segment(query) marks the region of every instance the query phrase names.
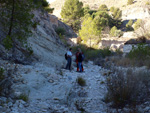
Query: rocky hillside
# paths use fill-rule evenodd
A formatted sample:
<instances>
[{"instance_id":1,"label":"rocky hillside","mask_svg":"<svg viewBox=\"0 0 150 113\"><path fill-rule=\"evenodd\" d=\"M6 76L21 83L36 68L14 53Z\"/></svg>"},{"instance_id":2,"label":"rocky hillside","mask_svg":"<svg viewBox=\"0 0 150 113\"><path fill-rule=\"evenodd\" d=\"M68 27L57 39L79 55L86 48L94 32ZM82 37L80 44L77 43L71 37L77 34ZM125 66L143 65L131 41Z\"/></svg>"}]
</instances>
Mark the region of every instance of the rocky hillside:
<instances>
[{"instance_id":1,"label":"rocky hillside","mask_svg":"<svg viewBox=\"0 0 150 113\"><path fill-rule=\"evenodd\" d=\"M74 37L76 35L71 28L57 19L57 17L50 15L46 13L42 14L42 12L37 12L36 10L35 15L36 16L35 19L37 21L39 21L40 25L38 25L36 30L32 32L34 32L33 38L32 36L29 40L29 44L30 43L34 52L34 55L41 61L45 63L52 64L50 65L57 66L61 66L63 64L64 58L65 49L64 46L60 40L60 38L54 30L60 27L64 28L70 35L70 37Z\"/></svg>"},{"instance_id":2,"label":"rocky hillside","mask_svg":"<svg viewBox=\"0 0 150 113\"><path fill-rule=\"evenodd\" d=\"M33 55L30 57L25 57L26 53L24 50L25 50L25 48L21 48L16 50L16 58L14 58L17 63L28 64L29 64L33 61L35 61L36 63L37 60L43 63L46 63L50 65L59 67L62 65L63 65L64 58L64 54L66 49L64 45L61 41L59 36L58 35L55 31L58 27L64 28L69 35L69 37L75 37L76 35L71 28L57 19L58 18L54 16L42 11L38 10L33 12L35 16L33 20L39 23L36 29L32 29L32 36L28 38L28 42L30 45L33 51ZM1 58L9 60L11 56L11 51L6 51L1 42L0 47ZM1 35L0 41L5 35L5 33L0 30L0 37Z\"/></svg>"},{"instance_id":3,"label":"rocky hillside","mask_svg":"<svg viewBox=\"0 0 150 113\"><path fill-rule=\"evenodd\" d=\"M135 8L134 10L136 9L141 10L137 8L140 7L146 8L145 7L146 2L147 2L149 1L150 3L150 0L137 0L133 3L135 4L129 5L127 5L127 1L129 0L79 0L82 1L84 3L84 7L85 5L89 5L91 9L98 9L101 4L106 4L109 8L113 6L116 7L118 7L123 10L123 14L127 12L130 13L127 11L131 11L132 13L133 15L133 11L130 10L133 8ZM54 7L55 8L54 13L54 15L57 15L55 16L60 17L61 8L63 5L65 1L66 0L55 0L55 1L51 3L51 7Z\"/></svg>"}]
</instances>

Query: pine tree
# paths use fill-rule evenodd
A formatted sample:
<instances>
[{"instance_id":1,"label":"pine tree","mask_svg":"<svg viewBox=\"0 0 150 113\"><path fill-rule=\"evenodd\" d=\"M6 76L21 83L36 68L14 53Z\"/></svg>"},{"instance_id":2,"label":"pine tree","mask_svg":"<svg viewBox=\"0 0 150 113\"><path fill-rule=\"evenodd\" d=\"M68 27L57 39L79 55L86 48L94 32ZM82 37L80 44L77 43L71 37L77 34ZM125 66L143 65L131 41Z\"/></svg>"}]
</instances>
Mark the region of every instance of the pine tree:
<instances>
[{"instance_id":1,"label":"pine tree","mask_svg":"<svg viewBox=\"0 0 150 113\"><path fill-rule=\"evenodd\" d=\"M90 39L91 41L92 36L93 38L95 33L94 26L94 25L92 17L88 16L85 16L84 20L83 21L81 30L79 30L79 36L80 34L82 41L83 39L85 43Z\"/></svg>"},{"instance_id":2,"label":"pine tree","mask_svg":"<svg viewBox=\"0 0 150 113\"><path fill-rule=\"evenodd\" d=\"M76 30L76 27L78 30L79 26L81 25L78 25L78 27L74 25L76 25L76 23L79 23L80 19L84 14L83 8L81 7L83 7L83 3L81 2L78 1L80 0L66 0L66 1L63 7L62 8L61 13L61 17L62 17L64 22L71 26L72 28Z\"/></svg>"},{"instance_id":3,"label":"pine tree","mask_svg":"<svg viewBox=\"0 0 150 113\"><path fill-rule=\"evenodd\" d=\"M8 49L13 48L13 51L15 51L15 48L18 48L18 45L27 46L27 36L28 38L31 34L31 27L34 27L32 26L36 24L32 22L32 20L34 16L31 12L34 7L33 2L32 0L0 0L1 7L0 14L0 24L2 27L3 28L3 32L5 32L5 37L3 38L3 42L6 48Z\"/></svg>"},{"instance_id":4,"label":"pine tree","mask_svg":"<svg viewBox=\"0 0 150 113\"><path fill-rule=\"evenodd\" d=\"M122 11L118 8L114 8L113 13L114 14L112 14L114 19L116 20L120 19L122 15Z\"/></svg>"},{"instance_id":5,"label":"pine tree","mask_svg":"<svg viewBox=\"0 0 150 113\"><path fill-rule=\"evenodd\" d=\"M109 15L104 11L97 11L99 12L95 13L94 20L93 18L95 31L96 34L94 35L99 36L100 39L101 31L107 26L108 26L109 19Z\"/></svg>"}]
</instances>

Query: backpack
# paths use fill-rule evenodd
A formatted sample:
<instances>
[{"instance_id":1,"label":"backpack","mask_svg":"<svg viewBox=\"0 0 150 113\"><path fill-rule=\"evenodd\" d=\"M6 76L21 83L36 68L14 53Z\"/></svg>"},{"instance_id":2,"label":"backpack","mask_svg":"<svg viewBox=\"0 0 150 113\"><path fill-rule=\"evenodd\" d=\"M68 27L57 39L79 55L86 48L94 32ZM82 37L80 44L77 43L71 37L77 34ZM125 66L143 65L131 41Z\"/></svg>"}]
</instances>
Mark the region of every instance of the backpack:
<instances>
[{"instance_id":1,"label":"backpack","mask_svg":"<svg viewBox=\"0 0 150 113\"><path fill-rule=\"evenodd\" d=\"M67 53L65 53L65 58L67 61Z\"/></svg>"}]
</instances>

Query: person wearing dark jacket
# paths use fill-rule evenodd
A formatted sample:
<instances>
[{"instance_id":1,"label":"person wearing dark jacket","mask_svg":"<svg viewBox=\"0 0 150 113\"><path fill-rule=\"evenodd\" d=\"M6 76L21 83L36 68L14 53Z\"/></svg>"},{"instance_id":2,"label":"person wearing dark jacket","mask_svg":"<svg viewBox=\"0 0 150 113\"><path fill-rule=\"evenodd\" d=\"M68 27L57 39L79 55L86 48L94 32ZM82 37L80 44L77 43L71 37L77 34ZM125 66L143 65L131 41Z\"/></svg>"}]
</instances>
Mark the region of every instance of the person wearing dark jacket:
<instances>
[{"instance_id":1,"label":"person wearing dark jacket","mask_svg":"<svg viewBox=\"0 0 150 113\"><path fill-rule=\"evenodd\" d=\"M82 63L83 59L82 52L80 50L78 57L78 62L79 72L82 72L83 71L82 66L83 68Z\"/></svg>"}]
</instances>

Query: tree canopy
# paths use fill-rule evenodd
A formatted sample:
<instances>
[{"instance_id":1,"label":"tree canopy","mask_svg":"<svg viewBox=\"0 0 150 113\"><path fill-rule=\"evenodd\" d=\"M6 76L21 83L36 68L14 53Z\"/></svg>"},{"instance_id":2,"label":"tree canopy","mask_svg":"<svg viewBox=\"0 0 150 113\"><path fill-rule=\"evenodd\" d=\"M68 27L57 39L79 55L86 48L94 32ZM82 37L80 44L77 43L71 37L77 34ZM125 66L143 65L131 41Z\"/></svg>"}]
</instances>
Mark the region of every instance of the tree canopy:
<instances>
[{"instance_id":1,"label":"tree canopy","mask_svg":"<svg viewBox=\"0 0 150 113\"><path fill-rule=\"evenodd\" d=\"M79 2L79 0L66 0L66 2L65 2L63 7L62 8L61 12L61 16L63 19L63 21L69 25L74 29L76 29L77 25L76 27L75 25L80 23L80 19L83 15L84 17L83 4L82 2Z\"/></svg>"},{"instance_id":2,"label":"tree canopy","mask_svg":"<svg viewBox=\"0 0 150 113\"><path fill-rule=\"evenodd\" d=\"M15 47L16 49L18 45L17 43L21 44L23 46L27 46L26 39L27 41L27 36L28 38L31 34L31 29L34 25L35 28L35 24L32 20L34 16L31 12L34 7L33 2L33 0L28 0L24 1L20 0L0 0L1 7L0 8L0 25L1 25L3 29L1 30L5 33L5 37L3 37L3 43L7 49L13 48L14 51Z\"/></svg>"},{"instance_id":3,"label":"tree canopy","mask_svg":"<svg viewBox=\"0 0 150 113\"><path fill-rule=\"evenodd\" d=\"M86 42L87 40L88 42L88 39L92 38L94 36L95 32L94 27L94 23L92 17L90 15L86 15L83 21L81 30L79 30L79 35L82 37L80 38Z\"/></svg>"}]
</instances>

